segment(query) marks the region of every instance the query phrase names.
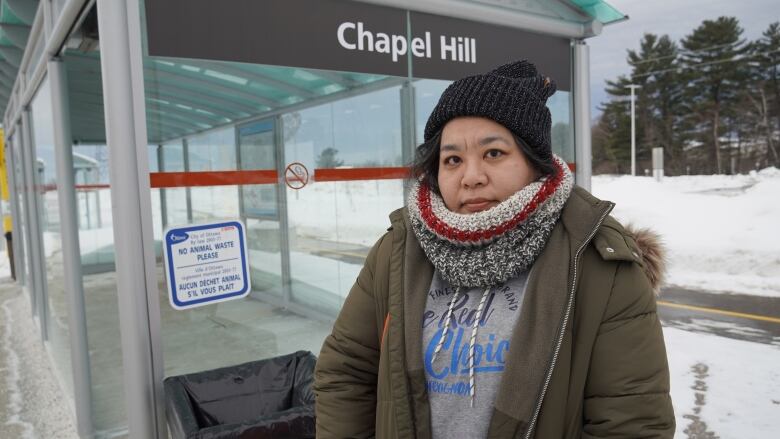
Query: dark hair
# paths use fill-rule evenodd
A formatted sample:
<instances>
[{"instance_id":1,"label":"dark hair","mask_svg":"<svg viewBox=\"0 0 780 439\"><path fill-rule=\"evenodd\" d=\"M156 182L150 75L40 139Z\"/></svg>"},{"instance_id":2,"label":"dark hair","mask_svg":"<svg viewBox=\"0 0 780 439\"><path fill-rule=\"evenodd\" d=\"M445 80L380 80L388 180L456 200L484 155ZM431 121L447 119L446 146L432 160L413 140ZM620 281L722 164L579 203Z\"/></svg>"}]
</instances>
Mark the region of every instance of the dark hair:
<instances>
[{"instance_id":1,"label":"dark hair","mask_svg":"<svg viewBox=\"0 0 780 439\"><path fill-rule=\"evenodd\" d=\"M438 183L439 160L440 152L441 130L428 141L418 146L413 163L410 166L412 178L417 178L423 175L423 180L436 194L441 195ZM528 160L533 167L543 176L555 175L557 171L552 154L542 157L533 149L526 144L520 137L513 133L513 136L518 147Z\"/></svg>"}]
</instances>

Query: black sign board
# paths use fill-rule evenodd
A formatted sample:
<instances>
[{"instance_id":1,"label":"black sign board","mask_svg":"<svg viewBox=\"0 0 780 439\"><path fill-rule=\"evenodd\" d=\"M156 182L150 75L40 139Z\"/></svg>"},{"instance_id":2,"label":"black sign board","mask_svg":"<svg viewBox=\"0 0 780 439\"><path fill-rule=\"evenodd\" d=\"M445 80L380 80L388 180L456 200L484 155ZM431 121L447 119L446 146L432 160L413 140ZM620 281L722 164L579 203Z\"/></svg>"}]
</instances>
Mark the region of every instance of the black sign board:
<instances>
[{"instance_id":1,"label":"black sign board","mask_svg":"<svg viewBox=\"0 0 780 439\"><path fill-rule=\"evenodd\" d=\"M448 79L452 80L484 72L511 61L525 58L534 63L542 74L552 77L560 90L570 90L571 49L569 40L527 32L522 30L423 13L411 12L411 22L412 37L430 40L432 46L430 56L414 57L412 61L412 73L414 77L423 78Z\"/></svg>"},{"instance_id":2,"label":"black sign board","mask_svg":"<svg viewBox=\"0 0 780 439\"><path fill-rule=\"evenodd\" d=\"M408 75L410 61L412 77L454 80L470 74L481 73L509 61L526 58L538 65L540 71L556 80L559 89L568 90L570 86L571 50L567 39L536 34L510 28L346 0L145 0L149 56L156 56L219 60L401 76Z\"/></svg>"}]
</instances>

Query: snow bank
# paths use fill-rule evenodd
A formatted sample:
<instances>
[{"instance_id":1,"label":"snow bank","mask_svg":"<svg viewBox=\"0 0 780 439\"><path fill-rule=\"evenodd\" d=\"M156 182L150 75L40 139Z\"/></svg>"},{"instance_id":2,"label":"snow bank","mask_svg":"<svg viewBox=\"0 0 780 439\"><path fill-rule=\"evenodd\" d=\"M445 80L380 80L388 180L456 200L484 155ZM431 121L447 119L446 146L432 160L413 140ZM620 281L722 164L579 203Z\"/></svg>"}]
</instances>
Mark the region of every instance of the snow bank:
<instances>
[{"instance_id":1,"label":"snow bank","mask_svg":"<svg viewBox=\"0 0 780 439\"><path fill-rule=\"evenodd\" d=\"M597 197L615 202L614 216L621 222L654 229L662 235L669 251L669 270L668 283L713 292L729 292L780 297L780 199L780 169L769 168L749 175L725 176L690 176L666 177L660 183L649 177L613 176L595 176L592 181L593 192Z\"/></svg>"},{"instance_id":2,"label":"snow bank","mask_svg":"<svg viewBox=\"0 0 780 439\"><path fill-rule=\"evenodd\" d=\"M780 362L780 349L774 346L665 327L664 332L671 375L671 393L675 410L677 429L676 437L709 437L704 432L711 432L721 439L754 439L775 437L780 427L780 371L777 367ZM699 435L685 435L686 428L697 431Z\"/></svg>"}]
</instances>

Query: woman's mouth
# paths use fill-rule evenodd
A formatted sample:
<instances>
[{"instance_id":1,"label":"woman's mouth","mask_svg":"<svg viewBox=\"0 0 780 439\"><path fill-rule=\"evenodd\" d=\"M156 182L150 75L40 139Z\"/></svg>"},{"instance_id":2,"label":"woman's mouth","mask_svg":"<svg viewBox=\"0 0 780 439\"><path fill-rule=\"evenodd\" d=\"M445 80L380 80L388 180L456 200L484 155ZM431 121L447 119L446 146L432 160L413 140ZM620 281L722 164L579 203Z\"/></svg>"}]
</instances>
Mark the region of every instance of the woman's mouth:
<instances>
[{"instance_id":1,"label":"woman's mouth","mask_svg":"<svg viewBox=\"0 0 780 439\"><path fill-rule=\"evenodd\" d=\"M481 198L475 198L473 199L468 199L463 202L461 206L463 210L468 211L466 212L474 213L486 210L493 206L494 202L492 200Z\"/></svg>"}]
</instances>

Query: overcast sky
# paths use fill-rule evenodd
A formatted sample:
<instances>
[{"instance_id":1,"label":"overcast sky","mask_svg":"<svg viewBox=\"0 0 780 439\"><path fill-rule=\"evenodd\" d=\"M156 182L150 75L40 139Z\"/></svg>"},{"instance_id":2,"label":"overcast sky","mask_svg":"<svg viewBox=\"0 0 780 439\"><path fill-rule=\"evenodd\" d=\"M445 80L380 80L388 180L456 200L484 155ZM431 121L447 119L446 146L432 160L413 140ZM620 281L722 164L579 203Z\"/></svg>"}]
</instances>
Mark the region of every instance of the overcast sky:
<instances>
[{"instance_id":1,"label":"overcast sky","mask_svg":"<svg viewBox=\"0 0 780 439\"><path fill-rule=\"evenodd\" d=\"M599 113L596 107L602 102L608 100L604 89L606 80L616 78L619 74L628 74L629 68L626 59L627 49L638 49L640 40L645 33L666 34L678 42L706 19L714 19L720 16L732 16L737 17L744 32L744 38L757 39L770 23L780 20L780 0L607 0L607 2L629 16L629 20L604 27L601 35L587 40L590 46L592 103L592 116L596 117Z\"/></svg>"}]
</instances>

